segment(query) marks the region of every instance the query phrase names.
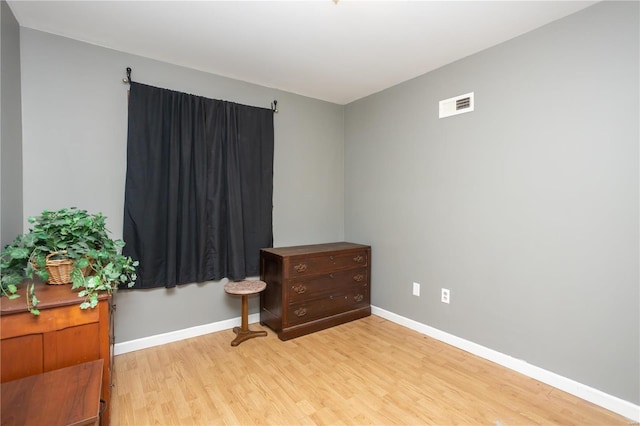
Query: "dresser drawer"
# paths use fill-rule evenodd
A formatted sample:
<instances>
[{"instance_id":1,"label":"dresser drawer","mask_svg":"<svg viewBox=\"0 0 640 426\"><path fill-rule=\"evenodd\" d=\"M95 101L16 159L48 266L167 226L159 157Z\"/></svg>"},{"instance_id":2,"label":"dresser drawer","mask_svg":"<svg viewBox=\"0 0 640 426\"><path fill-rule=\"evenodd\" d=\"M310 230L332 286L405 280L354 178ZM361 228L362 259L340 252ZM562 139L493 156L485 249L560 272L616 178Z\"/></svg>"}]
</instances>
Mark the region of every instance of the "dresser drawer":
<instances>
[{"instance_id":1,"label":"dresser drawer","mask_svg":"<svg viewBox=\"0 0 640 426\"><path fill-rule=\"evenodd\" d=\"M315 299L309 300L294 304L290 304L287 308L287 324L293 325L314 320L320 318L328 317L334 314L361 307L369 306L370 301L368 288L356 288L349 290L341 291Z\"/></svg>"},{"instance_id":2,"label":"dresser drawer","mask_svg":"<svg viewBox=\"0 0 640 426\"><path fill-rule=\"evenodd\" d=\"M325 274L311 276L304 278L300 278L293 280L289 280L290 284L287 289L288 293L286 297L289 303L299 303L306 300L314 299L324 297L336 292L336 289L345 290L362 288L365 289L369 286L368 268L359 268Z\"/></svg>"},{"instance_id":3,"label":"dresser drawer","mask_svg":"<svg viewBox=\"0 0 640 426\"><path fill-rule=\"evenodd\" d=\"M330 253L317 256L310 256L299 259L292 258L289 267L288 276L293 279L299 276L305 276L317 274L321 274L354 268L368 266L368 251L364 251Z\"/></svg>"}]
</instances>

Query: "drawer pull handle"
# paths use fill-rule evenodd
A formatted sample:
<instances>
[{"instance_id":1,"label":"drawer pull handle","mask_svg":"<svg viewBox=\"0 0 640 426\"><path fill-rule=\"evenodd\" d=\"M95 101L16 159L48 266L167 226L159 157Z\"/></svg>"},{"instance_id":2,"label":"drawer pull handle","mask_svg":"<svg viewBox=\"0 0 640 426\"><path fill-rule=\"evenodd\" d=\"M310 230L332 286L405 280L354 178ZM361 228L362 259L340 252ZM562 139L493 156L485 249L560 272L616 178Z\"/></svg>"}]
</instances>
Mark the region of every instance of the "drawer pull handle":
<instances>
[{"instance_id":1,"label":"drawer pull handle","mask_svg":"<svg viewBox=\"0 0 640 426\"><path fill-rule=\"evenodd\" d=\"M363 300L364 296L361 294L356 294L358 295L354 296L354 300L357 302L361 302Z\"/></svg>"},{"instance_id":2,"label":"drawer pull handle","mask_svg":"<svg viewBox=\"0 0 640 426\"><path fill-rule=\"evenodd\" d=\"M294 311L294 312L298 317L302 317L302 316L306 315L307 311L306 308L300 308Z\"/></svg>"},{"instance_id":3,"label":"drawer pull handle","mask_svg":"<svg viewBox=\"0 0 640 426\"><path fill-rule=\"evenodd\" d=\"M353 258L354 262L358 263L362 263L364 259L364 256L360 255L358 255Z\"/></svg>"},{"instance_id":4,"label":"drawer pull handle","mask_svg":"<svg viewBox=\"0 0 640 426\"><path fill-rule=\"evenodd\" d=\"M299 273L303 272L307 270L307 265L303 263L301 263L299 264L294 266L294 269Z\"/></svg>"},{"instance_id":5,"label":"drawer pull handle","mask_svg":"<svg viewBox=\"0 0 640 426\"><path fill-rule=\"evenodd\" d=\"M339 299L337 298L332 295L330 295L329 298L330 300L334 300ZM344 296L344 300L348 299L347 298L347 296ZM339 298L342 299L342 297Z\"/></svg>"},{"instance_id":6,"label":"drawer pull handle","mask_svg":"<svg viewBox=\"0 0 640 426\"><path fill-rule=\"evenodd\" d=\"M307 288L307 287L301 284L297 285L292 287L293 290L299 294L302 294L306 292Z\"/></svg>"},{"instance_id":7,"label":"drawer pull handle","mask_svg":"<svg viewBox=\"0 0 640 426\"><path fill-rule=\"evenodd\" d=\"M334 256L330 256L329 258L332 262L334 260Z\"/></svg>"},{"instance_id":8,"label":"drawer pull handle","mask_svg":"<svg viewBox=\"0 0 640 426\"><path fill-rule=\"evenodd\" d=\"M358 274L353 276L353 280L357 282L362 282L364 279L364 275L362 274Z\"/></svg>"}]
</instances>

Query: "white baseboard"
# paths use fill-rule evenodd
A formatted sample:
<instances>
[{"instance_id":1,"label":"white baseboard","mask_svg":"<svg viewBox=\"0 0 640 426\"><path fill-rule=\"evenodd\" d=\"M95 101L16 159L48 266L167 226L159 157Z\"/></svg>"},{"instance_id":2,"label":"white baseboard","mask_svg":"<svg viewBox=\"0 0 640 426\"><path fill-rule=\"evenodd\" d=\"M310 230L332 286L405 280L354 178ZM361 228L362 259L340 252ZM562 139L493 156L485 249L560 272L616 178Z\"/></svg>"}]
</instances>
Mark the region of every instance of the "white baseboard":
<instances>
[{"instance_id":1,"label":"white baseboard","mask_svg":"<svg viewBox=\"0 0 640 426\"><path fill-rule=\"evenodd\" d=\"M372 305L372 314L376 315L423 334L520 373L602 407L636 422L640 422L640 406L634 404L575 381L535 366L523 361L445 332ZM118 355L126 353L233 328L241 325L241 317L212 323L115 344L113 354ZM249 324L259 322L259 313L249 315Z\"/></svg>"},{"instance_id":2,"label":"white baseboard","mask_svg":"<svg viewBox=\"0 0 640 426\"><path fill-rule=\"evenodd\" d=\"M557 374L532 365L526 362L450 334L410 319L398 315L372 305L372 314L376 315L470 353L520 373L602 407L636 422L640 422L640 406L634 404Z\"/></svg>"},{"instance_id":3,"label":"white baseboard","mask_svg":"<svg viewBox=\"0 0 640 426\"><path fill-rule=\"evenodd\" d=\"M118 355L165 344L199 336L232 328L241 325L241 317L235 318L175 331L147 337L114 344L114 355ZM249 315L248 320L249 324L259 322L259 313Z\"/></svg>"}]
</instances>

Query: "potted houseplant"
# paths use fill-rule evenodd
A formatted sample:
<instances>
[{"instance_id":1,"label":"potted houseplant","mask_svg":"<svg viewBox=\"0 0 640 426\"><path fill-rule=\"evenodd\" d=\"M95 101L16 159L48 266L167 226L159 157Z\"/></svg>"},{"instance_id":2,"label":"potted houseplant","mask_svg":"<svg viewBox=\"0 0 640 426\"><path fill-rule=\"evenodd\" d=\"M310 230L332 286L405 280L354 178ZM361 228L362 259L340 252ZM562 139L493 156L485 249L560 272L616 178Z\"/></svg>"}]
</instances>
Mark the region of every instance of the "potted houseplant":
<instances>
[{"instance_id":1,"label":"potted houseplant","mask_svg":"<svg viewBox=\"0 0 640 426\"><path fill-rule=\"evenodd\" d=\"M130 288L136 279L135 268L139 263L121 254L121 250L125 243L121 240L114 240L109 237L109 232L105 225L105 217L100 213L91 215L85 210L72 207L54 211L44 210L40 216L27 219L32 226L28 233L20 235L0 252L0 285L2 294L10 298L18 297L17 292L18 288L27 278L32 280L27 285L27 305L33 314L39 314L33 281L34 275L42 280L56 284L71 283L73 289L80 289L78 295L85 299L79 307L83 309L96 307L100 292L111 293L120 284L127 284ZM66 269L59 278L60 265L64 265Z\"/></svg>"}]
</instances>

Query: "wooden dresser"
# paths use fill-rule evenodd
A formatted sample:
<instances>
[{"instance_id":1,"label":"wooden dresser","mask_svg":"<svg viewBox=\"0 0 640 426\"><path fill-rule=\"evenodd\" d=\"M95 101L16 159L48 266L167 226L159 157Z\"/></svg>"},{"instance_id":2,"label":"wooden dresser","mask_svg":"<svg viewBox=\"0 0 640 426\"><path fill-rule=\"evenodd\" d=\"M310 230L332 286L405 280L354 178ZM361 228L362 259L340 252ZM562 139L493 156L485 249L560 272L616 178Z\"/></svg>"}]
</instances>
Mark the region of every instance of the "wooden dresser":
<instances>
[{"instance_id":1,"label":"wooden dresser","mask_svg":"<svg viewBox=\"0 0 640 426\"><path fill-rule=\"evenodd\" d=\"M266 289L261 293L260 304L260 322L274 330L281 340L286 340L367 316L371 315L370 297L371 246L342 242L323 244L261 249L261 279L267 283Z\"/></svg>"},{"instance_id":2,"label":"wooden dresser","mask_svg":"<svg viewBox=\"0 0 640 426\"><path fill-rule=\"evenodd\" d=\"M106 401L106 407L101 418L101 425L108 425L110 421L110 409L113 329L112 300L108 294L103 295L94 309L81 310L78 305L83 301L69 285L55 285L37 284L35 293L40 301L38 307L41 313L38 317L27 311L23 284L20 293L22 297L10 300L5 297L0 298L0 379L2 383L62 368L102 359L104 364L101 382L101 398Z\"/></svg>"}]
</instances>

